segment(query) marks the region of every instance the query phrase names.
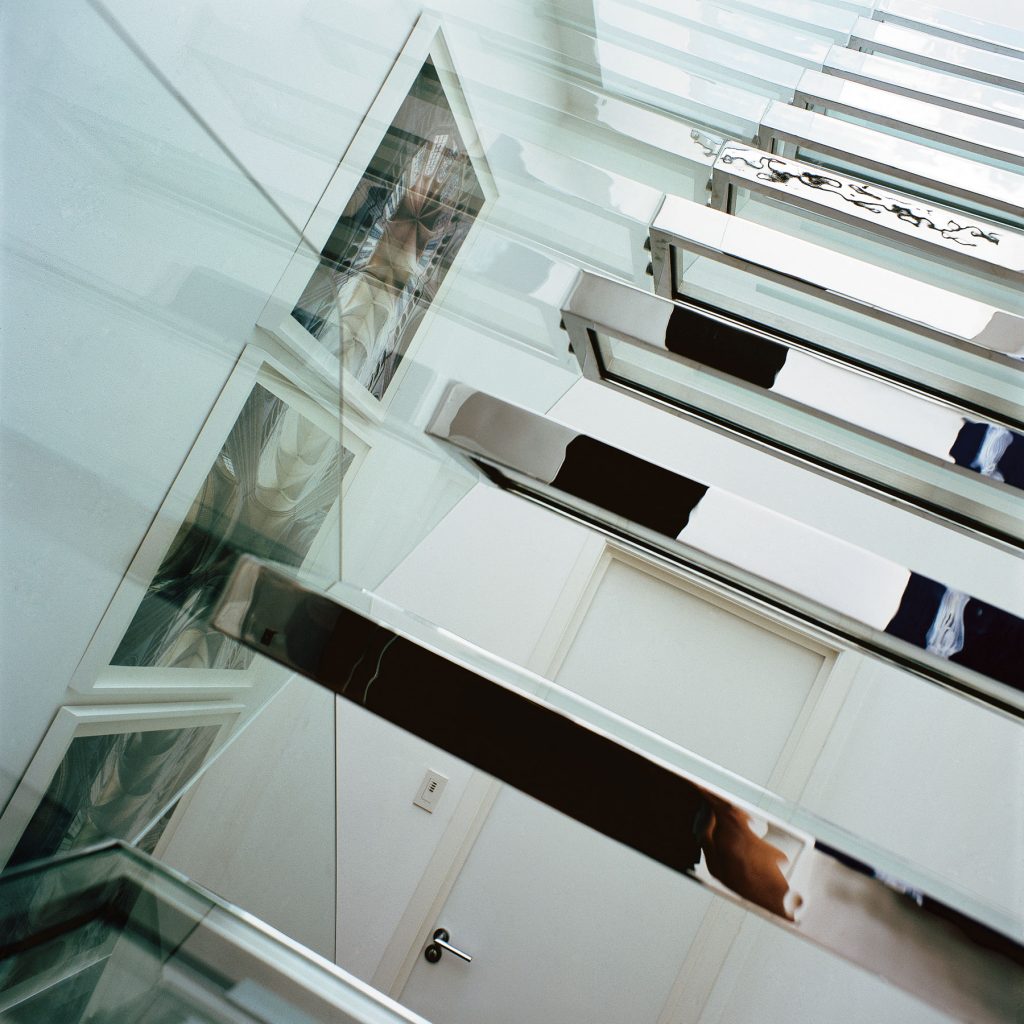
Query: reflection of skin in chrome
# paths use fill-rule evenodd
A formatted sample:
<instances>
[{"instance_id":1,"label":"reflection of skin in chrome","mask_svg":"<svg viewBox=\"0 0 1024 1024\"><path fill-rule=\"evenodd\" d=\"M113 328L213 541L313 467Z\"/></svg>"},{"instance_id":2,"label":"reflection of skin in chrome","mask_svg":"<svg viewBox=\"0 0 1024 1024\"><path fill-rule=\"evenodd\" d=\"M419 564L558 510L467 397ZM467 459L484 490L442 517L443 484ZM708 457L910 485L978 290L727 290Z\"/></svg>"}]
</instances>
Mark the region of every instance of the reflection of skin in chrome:
<instances>
[{"instance_id":1,"label":"reflection of skin in chrome","mask_svg":"<svg viewBox=\"0 0 1024 1024\"><path fill-rule=\"evenodd\" d=\"M730 890L769 911L792 921L794 912L802 903L802 898L794 893L790 902L792 910L786 905L791 888L780 867L789 860L785 854L752 830L750 816L729 802L704 791L704 798L709 808L707 824L700 837L706 865L710 873Z\"/></svg>"},{"instance_id":2,"label":"reflection of skin in chrome","mask_svg":"<svg viewBox=\"0 0 1024 1024\"><path fill-rule=\"evenodd\" d=\"M970 596L957 590L947 589L942 597L931 628L927 634L925 649L942 657L948 658L962 650L965 642L964 612Z\"/></svg>"},{"instance_id":3,"label":"reflection of skin in chrome","mask_svg":"<svg viewBox=\"0 0 1024 1024\"><path fill-rule=\"evenodd\" d=\"M780 157L764 155L755 162L736 153L726 150L720 158L723 164L742 163L756 171L758 179L784 185L794 180L810 188L828 192L838 196L850 204L873 213L892 213L900 221L935 231L944 239L953 241L965 247L977 247L977 239L999 245L999 235L994 232L986 232L974 225L960 224L950 218L944 228L925 214L916 212L910 207L879 195L869 187L852 182L844 183L834 177L805 171L794 173L775 165L785 162Z\"/></svg>"},{"instance_id":4,"label":"reflection of skin in chrome","mask_svg":"<svg viewBox=\"0 0 1024 1024\"><path fill-rule=\"evenodd\" d=\"M751 816L727 800L685 779L676 778L667 786L660 786L640 769L631 777L628 763L618 771L620 781L653 801L658 814L673 814L673 807L683 811L676 847L679 863L697 859L702 850L706 869L728 890L787 920L793 920L793 911L801 905L801 897L792 891L780 867L789 861L785 854L753 830ZM424 651L380 626L370 632L365 643L354 644L351 630L339 633L345 643L332 660L336 692L371 710L393 702L405 703L408 680L432 676ZM652 811L638 803L636 817L630 826L632 845L639 849L647 849L646 830L659 827L643 819ZM500 709L488 705L485 700L473 709L499 719ZM433 676L434 697L443 701L444 680ZM483 721L483 714L469 715L467 721ZM698 809L693 822L684 819L694 808ZM534 791L531 795L544 799L544 793Z\"/></svg>"}]
</instances>

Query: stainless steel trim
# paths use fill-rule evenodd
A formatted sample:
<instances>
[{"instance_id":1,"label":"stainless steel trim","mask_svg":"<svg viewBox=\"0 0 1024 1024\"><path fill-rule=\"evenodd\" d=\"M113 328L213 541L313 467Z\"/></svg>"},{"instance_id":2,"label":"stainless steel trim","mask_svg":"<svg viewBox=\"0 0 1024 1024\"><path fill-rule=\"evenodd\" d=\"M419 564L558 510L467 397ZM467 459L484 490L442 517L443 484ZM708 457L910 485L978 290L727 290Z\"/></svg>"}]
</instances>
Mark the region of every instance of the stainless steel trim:
<instances>
[{"instance_id":1,"label":"stainless steel trim","mask_svg":"<svg viewBox=\"0 0 1024 1024\"><path fill-rule=\"evenodd\" d=\"M971 1020L995 1023L1013 1014L1024 970L1024 950L1019 941L928 895L925 889L838 846L706 783L704 779L601 729L602 710L566 695L555 685L520 671L514 684L487 668L481 651L472 661L395 621L378 604L347 592L340 603L312 591L250 558L243 558L229 581L213 622L220 630L417 736L444 749L595 830L646 855L794 934L885 978L921 1000ZM752 829L752 819L763 823L761 836ZM694 874L702 857L708 874ZM693 756L675 748L688 764Z\"/></svg>"},{"instance_id":2,"label":"stainless steel trim","mask_svg":"<svg viewBox=\"0 0 1024 1024\"><path fill-rule=\"evenodd\" d=\"M1024 350L1024 319L988 304L901 275L783 233L674 196L667 196L651 225L650 240L655 292L667 298L683 297L677 287L682 278L682 252L705 257L823 298L942 343L949 344L1018 369ZM938 387L974 408L989 410L998 418L1016 423L1022 419L1021 404L1006 401L946 379ZM886 368L881 359L875 365Z\"/></svg>"},{"instance_id":3,"label":"stainless steel trim","mask_svg":"<svg viewBox=\"0 0 1024 1024\"><path fill-rule=\"evenodd\" d=\"M468 963L473 962L473 956L465 952L450 944L449 940L449 933L444 928L439 928L433 933L431 945L439 947L439 949L450 953ZM440 953L437 958L440 959ZM430 948L428 945L428 952Z\"/></svg>"},{"instance_id":4,"label":"stainless steel trim","mask_svg":"<svg viewBox=\"0 0 1024 1024\"><path fill-rule=\"evenodd\" d=\"M1009 438L1015 453L1024 449L1024 435L999 424L979 420L963 409L775 335L698 306L667 300L626 284L583 271L560 314L576 358L587 378L654 398L656 404L729 434L738 433L757 449L793 456L804 466L858 488L885 492L903 504L908 502L928 512L1017 545L1024 545L1024 489L971 470L967 455L978 451L966 439L984 440L994 431ZM616 344L640 355L636 366L609 358L604 345ZM913 469L907 470L907 455L913 456ZM653 366L643 353L657 356Z\"/></svg>"},{"instance_id":5,"label":"stainless steel trim","mask_svg":"<svg viewBox=\"0 0 1024 1024\"><path fill-rule=\"evenodd\" d=\"M571 512L794 613L850 643L911 666L925 676L1016 712L1024 712L1024 665L1019 656L1024 643L1024 620L926 578L905 567L712 486L682 476L550 420L463 385L453 384L446 390L427 432L465 453L500 486L529 493L554 508ZM975 610L965 619L967 602Z\"/></svg>"},{"instance_id":6,"label":"stainless steel trim","mask_svg":"<svg viewBox=\"0 0 1024 1024\"><path fill-rule=\"evenodd\" d=\"M1024 31L1009 25L995 24L919 0L880 0L872 16L875 20L910 28L959 43L1018 58L1024 58Z\"/></svg>"},{"instance_id":7,"label":"stainless steel trim","mask_svg":"<svg viewBox=\"0 0 1024 1024\"><path fill-rule=\"evenodd\" d=\"M851 48L894 56L910 62L933 67L1007 88L1019 90L1024 88L1024 60L941 38L927 32L906 28L893 24L861 18L855 23L849 44Z\"/></svg>"},{"instance_id":8,"label":"stainless steel trim","mask_svg":"<svg viewBox=\"0 0 1024 1024\"><path fill-rule=\"evenodd\" d=\"M953 111L922 100L893 95L885 90L808 70L801 75L794 94L793 103L826 112L837 111L853 115L859 119L896 129L903 134L918 136L991 159L1024 167L1024 129L1003 125L975 115Z\"/></svg>"},{"instance_id":9,"label":"stainless steel trim","mask_svg":"<svg viewBox=\"0 0 1024 1024\"><path fill-rule=\"evenodd\" d=\"M1024 225L1024 175L980 163L968 157L940 152L926 144L898 138L871 128L842 121L772 100L763 116L755 146L772 153L778 143L789 144L841 159L881 175L883 182L891 182L894 177L951 198L955 202L961 200L991 210L1018 228Z\"/></svg>"},{"instance_id":10,"label":"stainless steel trim","mask_svg":"<svg viewBox=\"0 0 1024 1024\"><path fill-rule=\"evenodd\" d=\"M832 46L822 67L823 73L882 88L889 92L921 100L1020 128L1024 126L1024 96L1018 92L912 64L886 56L863 53L839 46Z\"/></svg>"},{"instance_id":11,"label":"stainless steel trim","mask_svg":"<svg viewBox=\"0 0 1024 1024\"><path fill-rule=\"evenodd\" d=\"M743 189L786 202L807 211L860 227L912 247L923 253L1024 286L1024 234L1001 225L949 209L811 164L767 153L731 140L723 145L713 166L710 207L733 214L737 190Z\"/></svg>"}]
</instances>

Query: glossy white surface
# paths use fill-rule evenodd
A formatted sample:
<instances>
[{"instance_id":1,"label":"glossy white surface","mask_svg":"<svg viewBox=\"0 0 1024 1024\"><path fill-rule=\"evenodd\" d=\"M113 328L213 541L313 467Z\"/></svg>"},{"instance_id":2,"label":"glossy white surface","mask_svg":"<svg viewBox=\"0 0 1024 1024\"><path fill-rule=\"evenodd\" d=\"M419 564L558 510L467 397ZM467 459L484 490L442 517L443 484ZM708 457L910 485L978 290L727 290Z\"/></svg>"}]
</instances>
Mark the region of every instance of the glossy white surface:
<instances>
[{"instance_id":1,"label":"glossy white surface","mask_svg":"<svg viewBox=\"0 0 1024 1024\"><path fill-rule=\"evenodd\" d=\"M885 55L864 53L841 46L832 46L821 69L824 73L880 87L891 93L897 93L966 112L995 121L1024 128L1024 95L1020 91L964 78L954 74L905 62Z\"/></svg>"},{"instance_id":2,"label":"glossy white surface","mask_svg":"<svg viewBox=\"0 0 1024 1024\"><path fill-rule=\"evenodd\" d=\"M1010 88L1024 88L1024 60L937 37L926 32L862 18L857 21L851 36L850 46L873 52L887 53L913 62L936 67Z\"/></svg>"},{"instance_id":3,"label":"glossy white surface","mask_svg":"<svg viewBox=\"0 0 1024 1024\"><path fill-rule=\"evenodd\" d=\"M772 101L761 122L760 148L769 150L772 138L805 146L814 151L841 157L887 176L893 175L949 195L963 198L1012 215L1019 219L1024 213L1024 175L998 168L986 166L972 159L938 151L927 145L897 138L878 131Z\"/></svg>"},{"instance_id":4,"label":"glossy white surface","mask_svg":"<svg viewBox=\"0 0 1024 1024\"><path fill-rule=\"evenodd\" d=\"M894 128L901 134L917 135L943 142L953 147L996 159L1024 166L1024 129L996 123L985 118L966 113L955 112L918 99L894 96L886 90L843 80L814 71L805 71L798 82L794 102L852 114L859 118Z\"/></svg>"},{"instance_id":5,"label":"glossy white surface","mask_svg":"<svg viewBox=\"0 0 1024 1024\"><path fill-rule=\"evenodd\" d=\"M669 235L682 250L747 263L752 271L785 278L790 282L802 282L883 318L904 321L936 337L964 342L992 352L1024 354L1024 321L991 306L897 274L853 258L676 197L667 197L651 229Z\"/></svg>"}]
</instances>

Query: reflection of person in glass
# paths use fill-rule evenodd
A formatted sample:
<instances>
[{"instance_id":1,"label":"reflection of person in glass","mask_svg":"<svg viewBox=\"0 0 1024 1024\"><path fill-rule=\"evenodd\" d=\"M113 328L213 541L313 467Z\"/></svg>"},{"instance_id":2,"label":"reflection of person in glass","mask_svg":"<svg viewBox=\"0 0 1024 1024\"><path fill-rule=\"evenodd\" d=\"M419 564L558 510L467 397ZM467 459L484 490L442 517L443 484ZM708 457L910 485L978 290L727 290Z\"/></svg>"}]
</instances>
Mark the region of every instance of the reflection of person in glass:
<instances>
[{"instance_id":1,"label":"reflection of person in glass","mask_svg":"<svg viewBox=\"0 0 1024 1024\"><path fill-rule=\"evenodd\" d=\"M465 143L433 63L428 58L347 203L322 251L322 257L292 311L292 316L330 352L339 357L349 374L379 400L384 395L420 321L483 206L483 193Z\"/></svg>"},{"instance_id":2,"label":"reflection of person in glass","mask_svg":"<svg viewBox=\"0 0 1024 1024\"><path fill-rule=\"evenodd\" d=\"M343 366L374 394L381 395L402 357L395 339L401 333L408 305L418 299L419 283L431 272L434 263L444 250L459 212L455 208L461 187L460 163L452 151L449 136L441 134L424 143L416 152L393 190L388 193L382 219L374 225L360 250L372 246L372 254L359 273L347 278L339 289L337 299L340 332L339 345Z\"/></svg>"}]
</instances>

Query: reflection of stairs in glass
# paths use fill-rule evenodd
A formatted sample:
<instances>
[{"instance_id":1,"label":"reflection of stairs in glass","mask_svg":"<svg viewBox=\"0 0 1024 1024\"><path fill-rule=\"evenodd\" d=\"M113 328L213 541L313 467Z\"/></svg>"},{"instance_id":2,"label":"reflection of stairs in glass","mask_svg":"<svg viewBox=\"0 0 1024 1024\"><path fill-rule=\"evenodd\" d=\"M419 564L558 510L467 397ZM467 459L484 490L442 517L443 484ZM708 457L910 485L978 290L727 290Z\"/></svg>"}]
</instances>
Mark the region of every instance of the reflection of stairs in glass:
<instances>
[{"instance_id":1,"label":"reflection of stairs in glass","mask_svg":"<svg viewBox=\"0 0 1024 1024\"><path fill-rule=\"evenodd\" d=\"M306 1024L340 1021L414 1024L422 1019L379 994L358 979L123 843L114 842L12 870L0 878L0 1020L7 1024L156 1024Z\"/></svg>"}]
</instances>

